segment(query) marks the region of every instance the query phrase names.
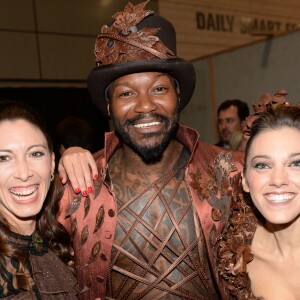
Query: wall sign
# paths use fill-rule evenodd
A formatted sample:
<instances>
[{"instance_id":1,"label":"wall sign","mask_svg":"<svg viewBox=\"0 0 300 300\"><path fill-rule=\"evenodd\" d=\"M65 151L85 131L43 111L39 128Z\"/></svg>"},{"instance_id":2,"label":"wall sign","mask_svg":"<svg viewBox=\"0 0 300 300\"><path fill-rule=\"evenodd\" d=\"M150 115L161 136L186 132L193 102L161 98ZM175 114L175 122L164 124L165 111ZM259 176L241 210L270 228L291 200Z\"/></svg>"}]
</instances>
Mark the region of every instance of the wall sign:
<instances>
[{"instance_id":1,"label":"wall sign","mask_svg":"<svg viewBox=\"0 0 300 300\"><path fill-rule=\"evenodd\" d=\"M212 13L197 12L196 14L197 28L200 30L205 30L219 32L229 32L227 33L239 32L240 34L271 33L275 33L292 30L297 28L299 24L280 21L272 20L267 20L258 18L244 17L238 17L231 15Z\"/></svg>"}]
</instances>

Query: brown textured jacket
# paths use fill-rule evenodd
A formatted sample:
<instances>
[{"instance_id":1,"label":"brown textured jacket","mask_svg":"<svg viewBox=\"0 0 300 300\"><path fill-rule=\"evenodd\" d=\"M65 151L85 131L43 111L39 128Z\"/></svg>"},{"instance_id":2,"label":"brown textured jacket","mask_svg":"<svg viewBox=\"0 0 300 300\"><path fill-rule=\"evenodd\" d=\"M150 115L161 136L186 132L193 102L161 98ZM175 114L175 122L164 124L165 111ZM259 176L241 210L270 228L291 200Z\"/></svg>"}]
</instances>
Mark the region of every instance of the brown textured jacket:
<instances>
[{"instance_id":1,"label":"brown textured jacket","mask_svg":"<svg viewBox=\"0 0 300 300\"><path fill-rule=\"evenodd\" d=\"M59 218L74 238L74 244L75 254L78 260L77 270L79 285L79 298L88 300L95 299L105 299L105 292L113 241L117 220L117 206L106 175L108 162L117 148L121 147L120 142L114 133L110 132L105 134L105 148L99 152L95 156L100 176L95 185L95 191L87 197L82 197L73 193L72 187L67 185L61 202L61 213ZM237 197L235 185L239 184L240 172L243 162L243 153L226 151L213 145L199 141L199 134L193 129L183 126L179 126L176 138L190 151L191 157L185 172L185 179L191 192L193 201L200 219L213 271L217 281L217 270L215 246L228 219L230 203L233 197Z\"/></svg>"}]
</instances>

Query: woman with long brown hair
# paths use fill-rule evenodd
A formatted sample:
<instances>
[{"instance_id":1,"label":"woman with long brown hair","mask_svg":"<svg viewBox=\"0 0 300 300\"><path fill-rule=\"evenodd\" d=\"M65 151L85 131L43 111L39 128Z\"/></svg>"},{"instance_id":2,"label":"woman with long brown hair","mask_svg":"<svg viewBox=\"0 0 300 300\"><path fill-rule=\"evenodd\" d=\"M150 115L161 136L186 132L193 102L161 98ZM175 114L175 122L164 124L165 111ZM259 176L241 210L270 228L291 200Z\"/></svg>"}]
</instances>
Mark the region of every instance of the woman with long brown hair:
<instances>
[{"instance_id":1,"label":"woman with long brown hair","mask_svg":"<svg viewBox=\"0 0 300 300\"><path fill-rule=\"evenodd\" d=\"M58 204L54 197L54 155L51 141L46 131L43 123L37 114L24 104L12 101L0 101L0 108L0 254L0 298L11 299L77 299L77 283L72 273L73 259L70 239L64 228L56 219L58 211Z\"/></svg>"}]
</instances>

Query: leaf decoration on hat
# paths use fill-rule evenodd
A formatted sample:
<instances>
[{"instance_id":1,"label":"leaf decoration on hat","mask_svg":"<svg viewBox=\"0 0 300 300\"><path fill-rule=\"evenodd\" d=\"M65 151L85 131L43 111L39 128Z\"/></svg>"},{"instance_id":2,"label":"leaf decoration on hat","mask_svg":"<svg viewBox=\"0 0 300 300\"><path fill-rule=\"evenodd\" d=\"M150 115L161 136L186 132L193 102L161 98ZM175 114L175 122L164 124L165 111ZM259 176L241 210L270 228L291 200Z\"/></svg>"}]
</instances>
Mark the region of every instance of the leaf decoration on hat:
<instances>
[{"instance_id":1,"label":"leaf decoration on hat","mask_svg":"<svg viewBox=\"0 0 300 300\"><path fill-rule=\"evenodd\" d=\"M262 112L280 105L290 106L290 102L285 98L288 94L286 90L284 89L279 89L273 96L269 93L265 93L258 99L257 104L253 104L253 107L254 113L250 115L246 118L246 124L243 130L244 139L248 140L250 137L252 125L253 123Z\"/></svg>"},{"instance_id":2,"label":"leaf decoration on hat","mask_svg":"<svg viewBox=\"0 0 300 300\"><path fill-rule=\"evenodd\" d=\"M101 65L105 65L109 64L140 60L148 60L160 58L166 59L175 57L172 51L166 47L162 41L156 36L160 28L148 28L144 27L139 30L135 26L139 24L146 17L154 13L152 10L143 10L149 1L146 1L135 6L130 3L127 4L123 12L119 12L113 15L115 21L111 26L103 25L96 41L95 50L96 62Z\"/></svg>"},{"instance_id":3,"label":"leaf decoration on hat","mask_svg":"<svg viewBox=\"0 0 300 300\"><path fill-rule=\"evenodd\" d=\"M113 26L116 30L116 33L122 32L121 33L126 36L130 33L129 28L138 24L146 17L149 15L154 13L153 11L149 10L144 10L145 6L147 5L149 1L146 1L139 4L135 5L129 2L125 7L123 12L118 12L113 15L112 18L116 20Z\"/></svg>"},{"instance_id":4,"label":"leaf decoration on hat","mask_svg":"<svg viewBox=\"0 0 300 300\"><path fill-rule=\"evenodd\" d=\"M85 268L89 265L94 262L98 259L101 247L101 242L99 241L96 243L95 243L91 251L90 257L89 258L87 264L84 265L81 270Z\"/></svg>"},{"instance_id":5,"label":"leaf decoration on hat","mask_svg":"<svg viewBox=\"0 0 300 300\"><path fill-rule=\"evenodd\" d=\"M105 206L101 205L98 210L97 214L96 215L96 222L95 227L93 233L93 234L97 232L98 230L102 225L104 221L104 216L105 212L104 207Z\"/></svg>"},{"instance_id":6,"label":"leaf decoration on hat","mask_svg":"<svg viewBox=\"0 0 300 300\"><path fill-rule=\"evenodd\" d=\"M142 41L143 41L143 44L148 47L153 47L159 40L160 39L156 36L155 36L159 30L158 28L144 28L143 31L138 31L137 33L133 33L132 36L133 40Z\"/></svg>"}]
</instances>

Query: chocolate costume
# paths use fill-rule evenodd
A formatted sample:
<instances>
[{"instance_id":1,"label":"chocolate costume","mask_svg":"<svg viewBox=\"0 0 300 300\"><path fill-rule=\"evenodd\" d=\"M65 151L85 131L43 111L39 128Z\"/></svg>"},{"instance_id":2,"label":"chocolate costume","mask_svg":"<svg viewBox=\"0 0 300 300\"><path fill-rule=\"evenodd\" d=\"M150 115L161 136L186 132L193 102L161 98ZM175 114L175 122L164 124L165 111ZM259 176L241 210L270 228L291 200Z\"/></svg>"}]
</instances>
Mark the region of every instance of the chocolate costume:
<instances>
[{"instance_id":1,"label":"chocolate costume","mask_svg":"<svg viewBox=\"0 0 300 300\"><path fill-rule=\"evenodd\" d=\"M247 204L244 197L240 196L233 199L230 210L231 212L228 224L217 247L218 263L218 269L220 276L224 282L224 294L226 295L226 299L234 299L238 300L247 299L251 300L260 299L254 296L251 290L251 284L250 279L247 273L247 264L252 261L254 257L251 251L251 244L258 224L258 220L252 207Z\"/></svg>"},{"instance_id":2,"label":"chocolate costume","mask_svg":"<svg viewBox=\"0 0 300 300\"><path fill-rule=\"evenodd\" d=\"M69 269L59 258L55 253L48 248L47 244L34 234L29 236L20 235L12 232L8 238L8 243L12 244L21 251L24 257L28 257L28 263L26 266L26 272L32 284L32 290L28 291L15 288L16 280L15 270L18 266L13 259L7 260L6 265L5 279L0 276L0 298L6 299L31 300L39 299L44 300L73 300L77 299L77 281Z\"/></svg>"},{"instance_id":3,"label":"chocolate costume","mask_svg":"<svg viewBox=\"0 0 300 300\"><path fill-rule=\"evenodd\" d=\"M174 295L174 299L218 299L222 297L217 290L217 268L214 248L219 238L228 216L231 199L240 196L236 194L240 176L238 171L242 166L242 154L223 151L215 146L199 142L197 132L191 129L180 126L177 134L177 138L188 152L187 160L183 159L183 166L178 165L178 169L174 170L174 174L167 174L152 186L142 193L153 202L161 199L171 207L172 198L176 200L181 192L188 191L189 207L181 208L177 216L175 207L172 211L168 209L162 213L168 215L174 225L173 232L177 233L180 239L172 238L168 230L164 233L162 225L163 216L159 213L152 217L153 224L148 224L143 217L151 211L133 211L130 206L115 197L114 184L110 179L107 167L112 156L121 145L114 133L106 133L106 148L97 154L97 164L100 176L95 188L95 192L87 197L82 197L75 194L70 186L66 187L64 195L61 201L61 211L60 220L74 237L75 256L78 260L78 277L80 288L79 299L92 299L118 296L118 299L130 299L130 295L135 295L135 299L147 299L165 295ZM160 189L159 185L164 185L163 181L170 181L175 176L182 176L182 181L177 183L184 184L185 188L175 189L176 196L169 194L165 188ZM113 288L111 277L118 273L122 276L113 277L124 285L134 284L135 288L127 296L126 289L117 290ZM129 270L122 264L122 259L117 260L118 256L134 262ZM114 239L116 230L123 230L123 243ZM153 258L143 256L142 249L153 248ZM195 211L194 218L188 217L186 213L191 206ZM182 224L188 224L195 232L183 231ZM162 261L166 264L164 269L160 269L161 265L158 261ZM197 241L192 241L189 236L195 234ZM173 245L179 240L183 241L181 245ZM172 275L177 274L177 283ZM138 199L142 195L133 195ZM159 193L153 193L157 188ZM139 239L134 239L137 234ZM136 253L136 249L141 252Z\"/></svg>"}]
</instances>

